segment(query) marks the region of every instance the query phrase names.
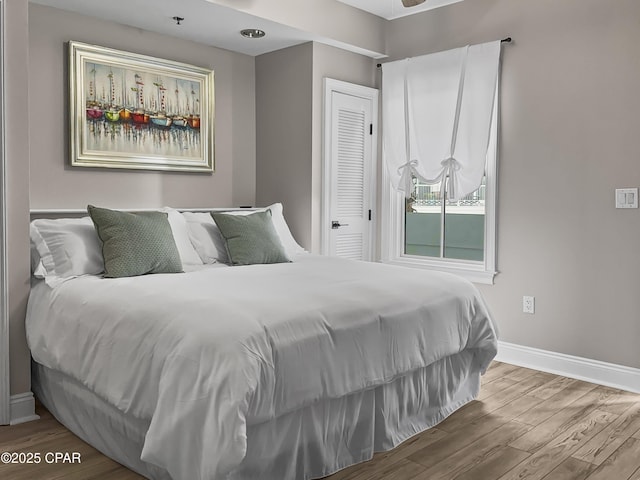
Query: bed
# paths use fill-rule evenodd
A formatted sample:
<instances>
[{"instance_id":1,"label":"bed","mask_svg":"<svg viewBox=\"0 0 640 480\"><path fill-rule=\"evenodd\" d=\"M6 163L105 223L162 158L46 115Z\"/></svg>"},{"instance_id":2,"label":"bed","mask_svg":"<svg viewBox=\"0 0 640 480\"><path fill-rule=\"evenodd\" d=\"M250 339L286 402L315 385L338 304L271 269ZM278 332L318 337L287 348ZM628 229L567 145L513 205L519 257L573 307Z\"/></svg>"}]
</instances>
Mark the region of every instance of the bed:
<instances>
[{"instance_id":1,"label":"bed","mask_svg":"<svg viewBox=\"0 0 640 480\"><path fill-rule=\"evenodd\" d=\"M184 272L113 278L94 273L34 280L26 320L27 336L33 359L33 388L37 397L70 430L112 458L148 478L181 480L254 479L318 479L345 467L371 458L374 452L387 450L437 423L477 396L481 376L497 352L497 332L483 299L473 284L449 274L307 254L295 249L291 262L234 266L218 262L184 265Z\"/></svg>"}]
</instances>

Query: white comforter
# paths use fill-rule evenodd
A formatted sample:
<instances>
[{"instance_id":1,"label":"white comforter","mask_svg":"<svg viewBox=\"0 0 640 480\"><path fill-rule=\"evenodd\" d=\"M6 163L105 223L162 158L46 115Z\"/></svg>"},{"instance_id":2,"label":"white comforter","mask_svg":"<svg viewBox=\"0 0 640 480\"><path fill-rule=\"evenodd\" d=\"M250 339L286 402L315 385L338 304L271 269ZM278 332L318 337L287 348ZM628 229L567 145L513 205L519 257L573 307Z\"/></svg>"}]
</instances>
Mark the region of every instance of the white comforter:
<instances>
[{"instance_id":1,"label":"white comforter","mask_svg":"<svg viewBox=\"0 0 640 480\"><path fill-rule=\"evenodd\" d=\"M496 333L484 302L474 285L451 275L392 266L307 255L293 263L239 267L206 267L194 272L107 280L93 276L72 279L52 289L42 283L32 291L27 319L27 337L34 361L72 376L126 413L150 420L141 459L166 469L175 480L221 479L241 462L246 452L246 425L270 419L327 397L337 397L377 385L465 349L473 349L476 370L484 371L496 352Z\"/></svg>"}]
</instances>

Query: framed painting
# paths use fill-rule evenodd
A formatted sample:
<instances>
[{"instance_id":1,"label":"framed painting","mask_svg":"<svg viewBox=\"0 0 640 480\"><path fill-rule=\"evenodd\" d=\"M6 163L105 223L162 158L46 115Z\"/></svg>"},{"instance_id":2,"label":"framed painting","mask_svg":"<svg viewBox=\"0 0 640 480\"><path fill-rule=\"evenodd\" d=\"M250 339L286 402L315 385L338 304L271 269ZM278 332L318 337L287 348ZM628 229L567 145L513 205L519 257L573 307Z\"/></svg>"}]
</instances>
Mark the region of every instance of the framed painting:
<instances>
[{"instance_id":1,"label":"framed painting","mask_svg":"<svg viewBox=\"0 0 640 480\"><path fill-rule=\"evenodd\" d=\"M172 61L71 41L69 45L70 101L70 150L71 166L204 172L214 172L214 71Z\"/></svg>"}]
</instances>

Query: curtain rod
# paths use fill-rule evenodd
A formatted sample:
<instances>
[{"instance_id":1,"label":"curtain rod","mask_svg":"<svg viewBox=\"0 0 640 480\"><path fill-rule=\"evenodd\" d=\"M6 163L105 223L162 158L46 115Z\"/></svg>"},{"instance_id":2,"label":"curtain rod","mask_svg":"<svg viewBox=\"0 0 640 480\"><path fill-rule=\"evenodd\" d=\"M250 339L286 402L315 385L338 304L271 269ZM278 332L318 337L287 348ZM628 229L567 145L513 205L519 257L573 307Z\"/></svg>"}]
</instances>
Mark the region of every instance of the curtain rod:
<instances>
[{"instance_id":1,"label":"curtain rod","mask_svg":"<svg viewBox=\"0 0 640 480\"><path fill-rule=\"evenodd\" d=\"M506 37L499 42L504 43L510 43L512 42L512 38L510 37ZM379 63L377 64L377 68L379 68L383 65Z\"/></svg>"}]
</instances>

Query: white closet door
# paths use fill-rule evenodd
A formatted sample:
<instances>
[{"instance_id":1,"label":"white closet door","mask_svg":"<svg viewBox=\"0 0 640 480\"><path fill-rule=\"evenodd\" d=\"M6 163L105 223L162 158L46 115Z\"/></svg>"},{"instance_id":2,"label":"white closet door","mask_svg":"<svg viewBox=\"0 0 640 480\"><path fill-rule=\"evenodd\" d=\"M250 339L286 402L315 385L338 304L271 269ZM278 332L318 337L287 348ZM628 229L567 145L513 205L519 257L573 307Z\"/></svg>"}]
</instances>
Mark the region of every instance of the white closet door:
<instances>
[{"instance_id":1,"label":"white closet door","mask_svg":"<svg viewBox=\"0 0 640 480\"><path fill-rule=\"evenodd\" d=\"M332 90L328 92L327 103L330 111L326 113L329 121L326 151L329 155L325 160L325 184L324 193L329 200L323 228L328 231L328 243L325 254L361 260L372 260L373 176L374 162L374 135L373 122L374 100L370 95L363 96ZM369 94L371 89L362 86Z\"/></svg>"}]
</instances>

